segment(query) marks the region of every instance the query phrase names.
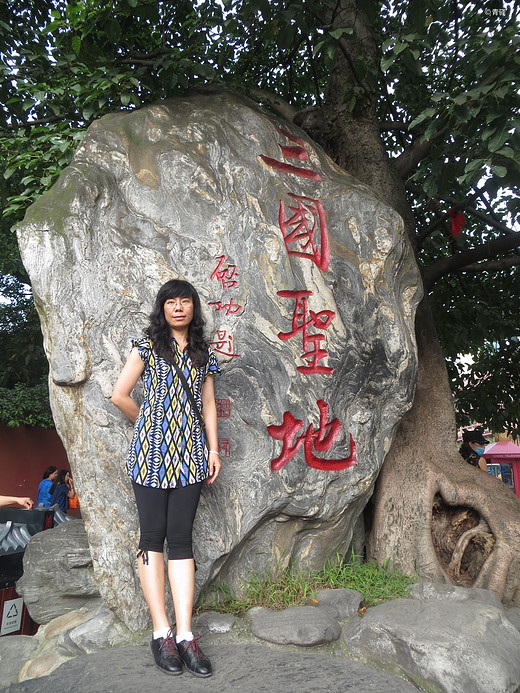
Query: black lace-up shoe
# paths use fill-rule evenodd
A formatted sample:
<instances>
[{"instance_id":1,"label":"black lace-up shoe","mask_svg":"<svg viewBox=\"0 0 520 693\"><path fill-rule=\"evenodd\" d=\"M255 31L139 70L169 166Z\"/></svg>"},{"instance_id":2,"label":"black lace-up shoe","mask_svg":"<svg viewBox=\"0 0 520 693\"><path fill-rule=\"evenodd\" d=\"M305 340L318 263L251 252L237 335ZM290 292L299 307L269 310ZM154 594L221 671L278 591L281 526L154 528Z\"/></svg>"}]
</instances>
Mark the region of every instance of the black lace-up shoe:
<instances>
[{"instance_id":1,"label":"black lace-up shoe","mask_svg":"<svg viewBox=\"0 0 520 693\"><path fill-rule=\"evenodd\" d=\"M162 638L152 639L151 644L151 650L157 667L167 674L172 675L177 675L182 674L183 666L175 640L170 631L166 638Z\"/></svg>"},{"instance_id":2,"label":"black lace-up shoe","mask_svg":"<svg viewBox=\"0 0 520 693\"><path fill-rule=\"evenodd\" d=\"M212 667L209 658L204 655L197 642L200 638L200 636L190 641L183 640L177 644L178 651L181 659L186 668L194 675L200 677L208 677L212 675Z\"/></svg>"}]
</instances>

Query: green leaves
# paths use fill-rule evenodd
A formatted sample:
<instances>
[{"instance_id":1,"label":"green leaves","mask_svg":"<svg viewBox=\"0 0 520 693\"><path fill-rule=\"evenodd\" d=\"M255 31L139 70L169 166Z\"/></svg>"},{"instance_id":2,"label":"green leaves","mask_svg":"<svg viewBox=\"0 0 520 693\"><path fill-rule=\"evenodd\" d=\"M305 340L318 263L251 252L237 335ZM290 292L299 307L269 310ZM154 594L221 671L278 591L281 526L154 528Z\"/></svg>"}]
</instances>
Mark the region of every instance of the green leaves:
<instances>
[{"instance_id":1,"label":"green leaves","mask_svg":"<svg viewBox=\"0 0 520 693\"><path fill-rule=\"evenodd\" d=\"M0 387L0 422L9 427L26 426L48 428L55 428L49 401L47 383L44 382L34 386L27 386L19 382L11 389Z\"/></svg>"},{"instance_id":2,"label":"green leaves","mask_svg":"<svg viewBox=\"0 0 520 693\"><path fill-rule=\"evenodd\" d=\"M68 163L88 124L107 113L132 108L181 93L194 85L218 80L246 93L253 87L276 93L298 111L330 103L331 73L349 56L352 82L343 87L342 112L328 113L330 121L368 116L376 107L388 155L397 161L408 155L414 166L407 174L408 194L417 222L420 261L425 265L477 246L499 234L498 229L470 217L460 237L450 238L449 200L465 201L507 225L520 224L520 201L516 190L520 185L520 101L517 88L520 71L520 42L516 17L491 15L494 0L485 0L477 7L469 2L440 3L429 0L368 0L342 5L333 0L205 0L195 3L190 0L112 0L109 4L87 0L40 0L30 3L10 3L0 22L0 103L4 116L0 130L0 155L4 163L0 183L2 214L0 264L3 272L23 273L13 230L30 203L49 187ZM485 307L478 279L471 277L463 287L457 275L451 285L434 288L437 322L447 354L452 355L455 342L460 349L474 348L473 332L465 327L463 317L478 308L494 331L498 328ZM498 286L512 286L514 291L498 296L485 280L485 288L493 294L489 306L517 304L520 297L513 270L510 275L494 274ZM464 316L456 309L454 295L465 308ZM19 307L22 323L26 318L26 310ZM333 88L342 79L337 71ZM464 292L474 298L466 302Z\"/></svg>"}]
</instances>

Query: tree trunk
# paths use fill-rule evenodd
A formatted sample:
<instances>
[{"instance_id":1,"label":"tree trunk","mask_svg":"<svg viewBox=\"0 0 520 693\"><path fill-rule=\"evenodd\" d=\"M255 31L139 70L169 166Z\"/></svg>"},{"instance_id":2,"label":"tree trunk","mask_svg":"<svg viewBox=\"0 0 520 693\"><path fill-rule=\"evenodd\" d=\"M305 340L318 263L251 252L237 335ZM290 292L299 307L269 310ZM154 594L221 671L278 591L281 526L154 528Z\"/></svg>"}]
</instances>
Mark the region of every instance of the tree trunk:
<instances>
[{"instance_id":1,"label":"tree trunk","mask_svg":"<svg viewBox=\"0 0 520 693\"><path fill-rule=\"evenodd\" d=\"M418 381L412 409L403 417L376 484L373 522L367 545L367 556L382 565L388 558L390 567L411 575L415 573L433 580L489 589L506 601L520 606L520 501L503 482L464 461L458 452L455 433L455 418L445 363L439 345L428 301L424 299L417 313L416 327L419 361Z\"/></svg>"},{"instance_id":2,"label":"tree trunk","mask_svg":"<svg viewBox=\"0 0 520 693\"><path fill-rule=\"evenodd\" d=\"M440 347L427 296L417 310L416 329L419 363L418 381L413 405L400 424L376 485L372 526L367 544L368 556L382 565L389 558L389 565L410 574L418 573L433 580L485 587L508 601L520 605L520 501L508 487L499 480L463 461L457 450L454 406L445 362ZM358 78L357 67L362 62L365 69L358 74L377 71L378 53L370 24L356 6L356 0L338 0L334 15L329 18L333 28L355 26L354 35L342 37L337 62L329 83L323 108L302 112L294 118L346 171L371 187L403 216L411 243L415 248L415 231L412 211L406 199L404 182L396 172L384 149L375 110L374 80Z\"/></svg>"}]
</instances>

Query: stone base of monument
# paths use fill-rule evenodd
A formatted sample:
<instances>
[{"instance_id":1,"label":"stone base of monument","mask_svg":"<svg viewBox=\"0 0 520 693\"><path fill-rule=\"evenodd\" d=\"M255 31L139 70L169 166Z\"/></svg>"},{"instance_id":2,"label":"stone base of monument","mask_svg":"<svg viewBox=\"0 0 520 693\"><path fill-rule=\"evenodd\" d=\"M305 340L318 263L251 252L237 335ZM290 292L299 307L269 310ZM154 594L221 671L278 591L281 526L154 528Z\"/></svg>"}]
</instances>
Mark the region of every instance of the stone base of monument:
<instances>
[{"instance_id":1,"label":"stone base of monument","mask_svg":"<svg viewBox=\"0 0 520 693\"><path fill-rule=\"evenodd\" d=\"M194 620L194 633L204 636L203 642L211 655L222 652L231 644L233 651L243 651L245 657L255 648L257 676L272 677L272 658L286 652L288 662L304 649L313 656L319 655L331 663L355 660L372 668L376 679L382 672L402 678L399 691L425 690L430 692L457 693L467 690L473 693L514 693L520 685L520 633L513 623L520 625L520 609L505 610L494 595L485 590L421 583L412 588L410 599L394 600L366 610L360 608L363 596L352 590L324 590L315 594L315 606L294 607L275 613L263 608L254 608L243 618L213 612L203 613ZM10 686L10 692L65 691L63 679L56 670L65 662L71 662L77 655L90 654L98 676L99 656L112 647L123 647L121 658L132 644L137 659L149 657L149 631L137 635L129 631L104 605L96 613L84 608L58 617L39 629L36 637L14 636L0 641L0 691L19 681L49 676L48 686L42 678L37 689L31 686ZM111 690L112 680L127 673L109 668L106 673L106 690ZM149 668L143 666L142 681L133 681L137 685L146 684L150 675ZM258 645L265 643L265 662ZM82 671L89 668L82 656ZM295 670L294 683L300 682Z\"/></svg>"},{"instance_id":2,"label":"stone base of monument","mask_svg":"<svg viewBox=\"0 0 520 693\"><path fill-rule=\"evenodd\" d=\"M292 654L305 650L337 662L354 660L375 669L403 679L400 691L421 690L458 693L467 690L473 693L514 693L520 685L520 608L505 609L497 597L486 590L423 582L412 586L410 598L391 601L363 610L363 595L353 589L319 590L308 605L275 612L259 607L251 609L243 619L214 612L203 613L193 620L194 634L204 636L203 647L208 643L210 653L226 652L226 645L244 650L244 658L255 645L256 668L272 678L271 661L275 650ZM67 663L67 673L75 657L93 656L95 667L101 654L115 648L135 649L137 659L149 656L150 631L132 632L101 600L92 576L83 522L74 521L54 530L37 535L29 542L23 580L18 583L31 611L41 624L35 636L10 636L0 639L0 690L7 688L13 693L27 691L67 690L59 673L62 664ZM40 679L39 689L30 687L32 679ZM265 642L265 663L258 647ZM109 670L107 676L118 677L118 670ZM150 674L143 667L143 685ZM105 690L112 690L109 677Z\"/></svg>"}]
</instances>

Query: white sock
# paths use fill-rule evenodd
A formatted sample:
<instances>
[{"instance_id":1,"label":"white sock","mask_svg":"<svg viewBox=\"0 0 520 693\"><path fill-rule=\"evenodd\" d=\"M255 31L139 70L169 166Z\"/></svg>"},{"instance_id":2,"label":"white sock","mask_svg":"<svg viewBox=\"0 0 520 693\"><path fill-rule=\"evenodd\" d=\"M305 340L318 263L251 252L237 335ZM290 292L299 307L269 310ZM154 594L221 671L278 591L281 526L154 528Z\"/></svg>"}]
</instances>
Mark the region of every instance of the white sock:
<instances>
[{"instance_id":1,"label":"white sock","mask_svg":"<svg viewBox=\"0 0 520 693\"><path fill-rule=\"evenodd\" d=\"M166 638L170 630L170 628L166 627L164 628L163 628L153 632L153 639L164 638Z\"/></svg>"},{"instance_id":2,"label":"white sock","mask_svg":"<svg viewBox=\"0 0 520 693\"><path fill-rule=\"evenodd\" d=\"M193 633L191 632L183 632L185 633L180 633L176 635L176 642L179 643L184 640L189 642L190 641L194 639Z\"/></svg>"}]
</instances>

